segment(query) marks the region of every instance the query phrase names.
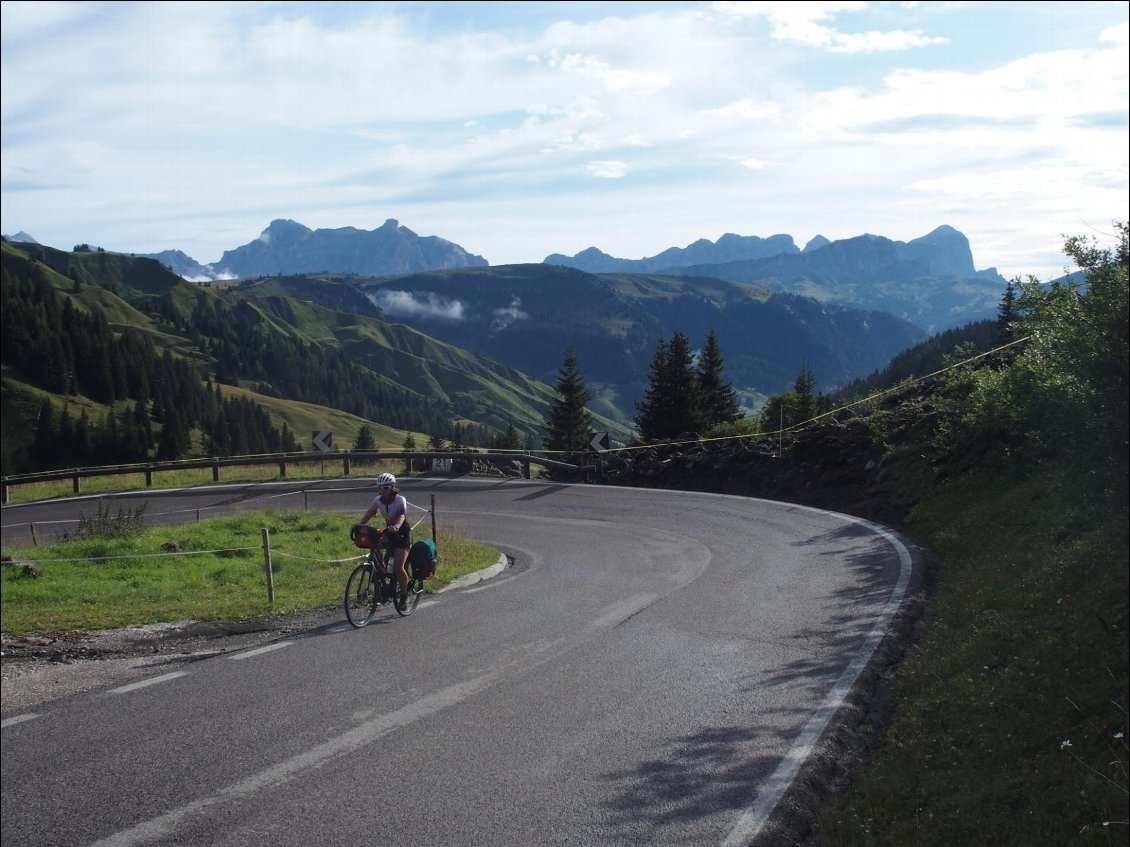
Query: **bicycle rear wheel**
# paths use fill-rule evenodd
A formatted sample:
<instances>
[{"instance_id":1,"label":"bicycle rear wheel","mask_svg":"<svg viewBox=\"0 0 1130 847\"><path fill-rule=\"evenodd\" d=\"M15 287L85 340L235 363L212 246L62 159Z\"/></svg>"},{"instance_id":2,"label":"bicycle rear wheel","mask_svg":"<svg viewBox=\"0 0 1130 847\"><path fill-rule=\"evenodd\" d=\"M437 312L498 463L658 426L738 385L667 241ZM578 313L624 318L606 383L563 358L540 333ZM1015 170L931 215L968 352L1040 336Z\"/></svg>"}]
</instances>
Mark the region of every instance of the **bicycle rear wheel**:
<instances>
[{"instance_id":1,"label":"bicycle rear wheel","mask_svg":"<svg viewBox=\"0 0 1130 847\"><path fill-rule=\"evenodd\" d=\"M348 579L345 595L344 606L347 619L353 627L360 628L364 626L373 618L378 602L378 592L373 580L373 567L368 563L362 563L355 568Z\"/></svg>"},{"instance_id":2,"label":"bicycle rear wheel","mask_svg":"<svg viewBox=\"0 0 1130 847\"><path fill-rule=\"evenodd\" d=\"M399 615L404 616L410 615L416 608L419 602L420 597L423 593L422 588L418 590L413 580L409 580L407 599L402 608L401 604L397 603L396 608Z\"/></svg>"}]
</instances>

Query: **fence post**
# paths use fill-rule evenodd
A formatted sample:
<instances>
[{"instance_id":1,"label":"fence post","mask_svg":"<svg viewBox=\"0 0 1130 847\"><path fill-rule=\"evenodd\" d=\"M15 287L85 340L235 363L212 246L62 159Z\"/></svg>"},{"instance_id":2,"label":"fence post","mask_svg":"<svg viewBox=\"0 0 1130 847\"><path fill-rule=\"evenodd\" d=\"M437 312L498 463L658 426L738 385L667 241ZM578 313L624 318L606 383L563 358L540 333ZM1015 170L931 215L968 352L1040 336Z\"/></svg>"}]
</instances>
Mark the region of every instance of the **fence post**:
<instances>
[{"instance_id":1,"label":"fence post","mask_svg":"<svg viewBox=\"0 0 1130 847\"><path fill-rule=\"evenodd\" d=\"M269 532L268 528L262 528L262 537L264 556L264 564L266 577L268 600L269 604L273 604L274 598L273 574L270 551Z\"/></svg>"},{"instance_id":2,"label":"fence post","mask_svg":"<svg viewBox=\"0 0 1130 847\"><path fill-rule=\"evenodd\" d=\"M435 495L431 493L431 520L432 538L433 542L437 540L436 524L435 501Z\"/></svg>"}]
</instances>

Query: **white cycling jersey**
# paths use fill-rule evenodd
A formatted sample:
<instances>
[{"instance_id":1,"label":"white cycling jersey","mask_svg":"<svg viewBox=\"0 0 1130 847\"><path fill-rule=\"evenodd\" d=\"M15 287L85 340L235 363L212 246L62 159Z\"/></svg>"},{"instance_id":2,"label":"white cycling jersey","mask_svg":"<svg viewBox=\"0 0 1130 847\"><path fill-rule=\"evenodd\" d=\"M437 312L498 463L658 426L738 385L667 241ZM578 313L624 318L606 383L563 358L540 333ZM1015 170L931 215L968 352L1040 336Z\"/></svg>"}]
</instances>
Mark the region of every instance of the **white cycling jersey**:
<instances>
[{"instance_id":1,"label":"white cycling jersey","mask_svg":"<svg viewBox=\"0 0 1130 847\"><path fill-rule=\"evenodd\" d=\"M386 504L379 495L372 501L376 511L380 513L385 519L387 524L395 523L401 516L407 517L407 502L403 495L397 494L391 503Z\"/></svg>"}]
</instances>

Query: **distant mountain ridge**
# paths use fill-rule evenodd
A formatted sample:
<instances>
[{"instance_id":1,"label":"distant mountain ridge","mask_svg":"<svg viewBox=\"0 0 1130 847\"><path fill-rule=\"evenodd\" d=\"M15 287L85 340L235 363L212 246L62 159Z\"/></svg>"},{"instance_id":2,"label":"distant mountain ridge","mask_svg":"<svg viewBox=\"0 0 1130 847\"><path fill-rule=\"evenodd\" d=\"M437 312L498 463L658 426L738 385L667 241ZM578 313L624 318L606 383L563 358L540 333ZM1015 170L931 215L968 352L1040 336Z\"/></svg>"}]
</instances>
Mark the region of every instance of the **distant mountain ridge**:
<instances>
[{"instance_id":1,"label":"distant mountain ridge","mask_svg":"<svg viewBox=\"0 0 1130 847\"><path fill-rule=\"evenodd\" d=\"M781 254L760 259L688 266L667 271L763 285L773 291L810 297L822 303L867 310L883 310L933 333L996 315L1007 281L994 269L976 270L967 238L953 227L941 226L925 236L905 243L870 234L833 242L798 254Z\"/></svg>"},{"instance_id":2,"label":"distant mountain ridge","mask_svg":"<svg viewBox=\"0 0 1130 847\"><path fill-rule=\"evenodd\" d=\"M422 237L390 218L380 228L370 231L350 227L312 230L292 220L274 220L255 241L228 251L213 266L217 273L241 278L286 273L310 273L323 272L354 273L367 276L398 275L446 268L487 266L488 262L480 256L471 254L458 245L436 236Z\"/></svg>"},{"instance_id":3,"label":"distant mountain ridge","mask_svg":"<svg viewBox=\"0 0 1130 847\"><path fill-rule=\"evenodd\" d=\"M670 248L653 257L636 260L616 258L605 253L595 247L591 247L571 257L553 253L544 259L542 263L576 268L591 273L661 273L667 270L701 264L713 264L762 258L782 254L800 253L791 235L780 234L764 239L757 236L743 236L727 233L714 242L702 238L684 248ZM827 239L817 236L825 244Z\"/></svg>"},{"instance_id":4,"label":"distant mountain ridge","mask_svg":"<svg viewBox=\"0 0 1130 847\"><path fill-rule=\"evenodd\" d=\"M593 246L571 257L552 253L541 264L597 273L663 274L757 284L771 291L808 297L822 303L869 311L885 311L928 332L937 332L994 316L1007 283L994 268L977 271L967 237L945 224L926 235L904 243L870 234L832 242L819 234L799 250L791 235L777 234L765 238L727 233L714 242L703 238L683 248L671 247L652 257L636 260L613 257ZM183 278L194 281L326 273L382 278L465 268L489 268L489 261L437 236L421 237L392 218L372 232L351 227L313 230L292 220L274 220L254 241L225 252L219 261L205 266L178 250L143 255L161 262Z\"/></svg>"},{"instance_id":5,"label":"distant mountain ridge","mask_svg":"<svg viewBox=\"0 0 1130 847\"><path fill-rule=\"evenodd\" d=\"M760 285L772 291L810 297L822 303L872 311L886 311L931 333L994 316L1007 282L994 269L976 270L967 237L945 224L925 236L905 243L870 234L833 242L820 235L812 239L801 252L788 234L764 238L723 235L715 244L703 239L681 250L672 248L654 257L637 260L616 259L592 247L571 257L556 254L546 257L545 263L598 272L643 272L713 278Z\"/></svg>"}]
</instances>

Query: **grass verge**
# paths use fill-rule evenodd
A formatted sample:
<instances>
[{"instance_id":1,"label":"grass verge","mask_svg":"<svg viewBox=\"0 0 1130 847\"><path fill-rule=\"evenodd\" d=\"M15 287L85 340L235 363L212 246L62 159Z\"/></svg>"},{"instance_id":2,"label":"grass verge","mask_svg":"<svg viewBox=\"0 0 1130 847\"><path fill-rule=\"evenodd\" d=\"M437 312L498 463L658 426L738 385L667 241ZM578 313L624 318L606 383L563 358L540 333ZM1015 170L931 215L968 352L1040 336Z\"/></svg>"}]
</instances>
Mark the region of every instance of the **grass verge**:
<instances>
[{"instance_id":1,"label":"grass verge","mask_svg":"<svg viewBox=\"0 0 1130 847\"><path fill-rule=\"evenodd\" d=\"M244 620L317 608L331 608L341 604L347 577L363 553L350 543L348 531L355 518L334 513L313 511L263 511L205 520L194 524L152 527L118 537L92 537L39 547L1 551L18 562L0 567L0 627L9 635L82 629L100 629L186 620ZM436 542L441 555L436 579L429 582L429 591L436 591L460 576L494 564L500 554L494 549L448 533L439 525ZM275 603L268 603L262 528L269 530ZM173 540L179 552L169 552ZM32 563L37 576L24 563Z\"/></svg>"},{"instance_id":2,"label":"grass verge","mask_svg":"<svg viewBox=\"0 0 1130 847\"><path fill-rule=\"evenodd\" d=\"M894 718L877 753L839 806L819 822L819 843L838 847L1074 844L1127 845L1128 556L1126 507L1095 497L1095 481L1075 468L1046 468L1020 481L986 473L941 485L923 497L909 525L944 561L936 602L924 634L898 675Z\"/></svg>"}]
</instances>

